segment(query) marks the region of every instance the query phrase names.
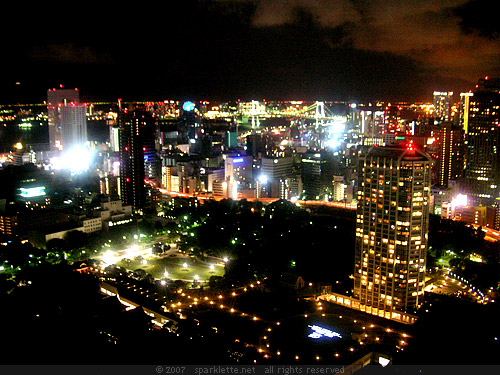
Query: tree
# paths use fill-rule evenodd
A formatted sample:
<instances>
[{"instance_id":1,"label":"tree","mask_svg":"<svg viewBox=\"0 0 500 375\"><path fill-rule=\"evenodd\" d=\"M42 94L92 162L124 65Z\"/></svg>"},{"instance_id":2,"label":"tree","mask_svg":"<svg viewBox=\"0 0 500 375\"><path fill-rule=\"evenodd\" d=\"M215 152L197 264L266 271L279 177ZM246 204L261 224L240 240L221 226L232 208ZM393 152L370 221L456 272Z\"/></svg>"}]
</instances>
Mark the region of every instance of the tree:
<instances>
[{"instance_id":1,"label":"tree","mask_svg":"<svg viewBox=\"0 0 500 375\"><path fill-rule=\"evenodd\" d=\"M88 239L87 235L83 232L78 230L74 230L67 232L64 236L64 240L66 241L68 249L77 249L86 246L88 243Z\"/></svg>"},{"instance_id":2,"label":"tree","mask_svg":"<svg viewBox=\"0 0 500 375\"><path fill-rule=\"evenodd\" d=\"M55 238L48 241L47 240L46 246L47 252L50 252L61 253L67 250L68 249L67 242L64 240L59 238Z\"/></svg>"}]
</instances>

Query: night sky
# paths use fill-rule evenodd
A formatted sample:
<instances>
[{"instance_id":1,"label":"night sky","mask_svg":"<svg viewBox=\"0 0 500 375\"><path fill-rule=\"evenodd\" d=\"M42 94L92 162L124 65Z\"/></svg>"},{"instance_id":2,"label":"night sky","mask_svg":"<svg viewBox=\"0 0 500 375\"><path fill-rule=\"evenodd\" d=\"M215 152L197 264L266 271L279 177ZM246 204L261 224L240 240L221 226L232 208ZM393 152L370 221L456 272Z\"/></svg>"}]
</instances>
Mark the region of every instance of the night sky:
<instances>
[{"instance_id":1,"label":"night sky","mask_svg":"<svg viewBox=\"0 0 500 375\"><path fill-rule=\"evenodd\" d=\"M481 76L500 76L500 25L496 20L495 2L454 0L271 0L267 1L229 0L137 2L91 2L35 2L6 6L2 11L0 56L3 69L0 78L0 103L44 101L48 87L78 87L84 100L200 99L219 100L241 99L326 100L431 100L433 90L469 91Z\"/></svg>"}]
</instances>

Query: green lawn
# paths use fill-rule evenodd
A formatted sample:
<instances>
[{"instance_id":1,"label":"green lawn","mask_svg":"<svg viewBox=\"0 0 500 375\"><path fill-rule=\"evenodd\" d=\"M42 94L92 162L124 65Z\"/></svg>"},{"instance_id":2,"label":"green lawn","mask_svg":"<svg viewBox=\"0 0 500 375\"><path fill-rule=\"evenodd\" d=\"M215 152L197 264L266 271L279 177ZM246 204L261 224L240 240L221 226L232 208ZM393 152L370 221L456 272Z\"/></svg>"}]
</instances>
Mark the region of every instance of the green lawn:
<instances>
[{"instance_id":1,"label":"green lawn","mask_svg":"<svg viewBox=\"0 0 500 375\"><path fill-rule=\"evenodd\" d=\"M139 261L133 260L128 264L120 260L115 265L131 270L143 269L144 270L155 278L160 279L165 277L164 275L165 269L168 273L168 278L174 280L180 279L183 280L194 280L194 276L198 275L198 281L207 281L212 276L224 276L224 267L219 265L214 265L214 269L212 270L209 263L201 262L192 257L186 258L176 256L178 257L167 257L163 258L149 257L145 258L148 264L143 264ZM188 264L186 268L182 267L184 263Z\"/></svg>"}]
</instances>

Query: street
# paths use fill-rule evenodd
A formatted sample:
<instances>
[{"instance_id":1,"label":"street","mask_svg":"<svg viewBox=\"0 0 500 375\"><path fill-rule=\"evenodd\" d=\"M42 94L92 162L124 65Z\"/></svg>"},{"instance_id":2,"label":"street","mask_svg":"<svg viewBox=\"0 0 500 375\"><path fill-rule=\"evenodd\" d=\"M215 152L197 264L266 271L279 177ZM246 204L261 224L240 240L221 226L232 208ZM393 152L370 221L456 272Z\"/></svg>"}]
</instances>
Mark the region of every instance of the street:
<instances>
[{"instance_id":1,"label":"street","mask_svg":"<svg viewBox=\"0 0 500 375\"><path fill-rule=\"evenodd\" d=\"M467 281L452 273L447 269L441 269L431 275L431 279L427 280L425 290L425 292L429 292L439 294L452 296L469 298L479 303L485 303L484 297L480 291L475 289L475 287L471 285Z\"/></svg>"}]
</instances>

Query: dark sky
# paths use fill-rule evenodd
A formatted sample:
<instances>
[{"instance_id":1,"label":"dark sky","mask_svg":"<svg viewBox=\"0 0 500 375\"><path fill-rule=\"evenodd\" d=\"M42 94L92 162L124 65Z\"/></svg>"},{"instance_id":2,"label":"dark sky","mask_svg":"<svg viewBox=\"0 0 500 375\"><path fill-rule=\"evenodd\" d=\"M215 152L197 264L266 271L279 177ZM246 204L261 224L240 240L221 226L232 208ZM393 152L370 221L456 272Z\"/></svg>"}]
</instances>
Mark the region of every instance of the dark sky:
<instances>
[{"instance_id":1,"label":"dark sky","mask_svg":"<svg viewBox=\"0 0 500 375\"><path fill-rule=\"evenodd\" d=\"M0 77L0 102L43 101L48 87L78 87L86 100L185 99L225 99L388 100L431 100L433 90L469 91L481 76L500 76L500 27L495 17L495 2L480 0L397 0L204 0L166 0L135 2L130 6L125 2L88 1L79 3L36 2L33 6L26 3L8 6L2 12L0 56L3 68Z\"/></svg>"}]
</instances>

